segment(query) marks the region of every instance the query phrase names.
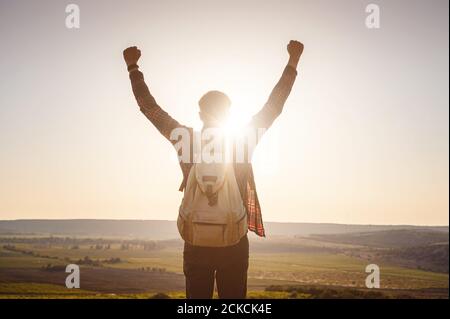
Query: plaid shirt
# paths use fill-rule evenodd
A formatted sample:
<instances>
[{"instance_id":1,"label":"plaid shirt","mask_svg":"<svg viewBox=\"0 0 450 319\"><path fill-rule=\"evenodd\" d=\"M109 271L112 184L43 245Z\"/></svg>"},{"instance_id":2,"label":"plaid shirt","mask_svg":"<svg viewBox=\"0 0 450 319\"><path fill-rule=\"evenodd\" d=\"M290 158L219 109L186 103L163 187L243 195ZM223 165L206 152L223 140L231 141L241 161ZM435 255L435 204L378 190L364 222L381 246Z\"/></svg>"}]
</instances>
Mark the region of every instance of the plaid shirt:
<instances>
[{"instance_id":1,"label":"plaid shirt","mask_svg":"<svg viewBox=\"0 0 450 319\"><path fill-rule=\"evenodd\" d=\"M192 144L194 133L192 128L182 125L174 119L158 105L145 83L143 73L136 69L131 71L129 75L134 95L142 112L153 124L163 136L173 144L179 141L169 139L172 131L177 128L183 128L187 129L191 137L191 154L193 154ZM252 166L249 161L242 163L233 163L236 178L244 205L246 209L248 222L248 229L254 232L259 236L264 237L265 233L262 218L261 209L256 190ZM249 126L256 129L268 129L280 114L293 86L297 74L296 70L288 65L284 70L283 74L274 88L264 106L250 121ZM189 173L193 164L192 160L186 163L180 160L180 165L183 175L183 180L179 189L180 191L184 191Z\"/></svg>"}]
</instances>

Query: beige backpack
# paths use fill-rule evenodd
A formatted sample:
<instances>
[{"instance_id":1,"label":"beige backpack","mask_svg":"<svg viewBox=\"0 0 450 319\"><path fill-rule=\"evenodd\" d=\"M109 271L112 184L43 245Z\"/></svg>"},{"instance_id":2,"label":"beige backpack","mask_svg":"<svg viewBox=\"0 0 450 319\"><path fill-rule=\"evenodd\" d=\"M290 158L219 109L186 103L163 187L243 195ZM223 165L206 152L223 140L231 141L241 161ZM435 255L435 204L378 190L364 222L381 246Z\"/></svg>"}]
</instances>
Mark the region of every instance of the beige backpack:
<instances>
[{"instance_id":1,"label":"beige backpack","mask_svg":"<svg viewBox=\"0 0 450 319\"><path fill-rule=\"evenodd\" d=\"M180 235L187 243L197 246L212 247L224 247L237 244L242 237L247 233L247 217L235 176L232 163L194 163L189 174L182 202L180 206L177 224Z\"/></svg>"}]
</instances>

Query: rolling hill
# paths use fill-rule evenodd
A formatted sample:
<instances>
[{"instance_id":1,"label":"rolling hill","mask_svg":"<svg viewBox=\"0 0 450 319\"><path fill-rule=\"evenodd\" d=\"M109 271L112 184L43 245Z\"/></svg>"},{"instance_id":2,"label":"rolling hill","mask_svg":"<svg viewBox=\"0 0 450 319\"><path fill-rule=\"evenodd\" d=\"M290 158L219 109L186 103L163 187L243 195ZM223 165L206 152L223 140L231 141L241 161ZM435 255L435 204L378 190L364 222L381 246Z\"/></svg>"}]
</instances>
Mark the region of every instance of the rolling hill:
<instances>
[{"instance_id":1,"label":"rolling hill","mask_svg":"<svg viewBox=\"0 0 450 319\"><path fill-rule=\"evenodd\" d=\"M72 220L6 220L0 221L0 234L43 234L80 236L109 237L124 237L143 238L155 240L161 240L179 238L175 221L161 220L106 220L84 219L76 219ZM267 222L265 224L267 236L308 236L314 234L341 234L396 230L427 230L448 233L448 226L438 226L434 227L399 225L357 225L306 223L289 223Z\"/></svg>"}]
</instances>

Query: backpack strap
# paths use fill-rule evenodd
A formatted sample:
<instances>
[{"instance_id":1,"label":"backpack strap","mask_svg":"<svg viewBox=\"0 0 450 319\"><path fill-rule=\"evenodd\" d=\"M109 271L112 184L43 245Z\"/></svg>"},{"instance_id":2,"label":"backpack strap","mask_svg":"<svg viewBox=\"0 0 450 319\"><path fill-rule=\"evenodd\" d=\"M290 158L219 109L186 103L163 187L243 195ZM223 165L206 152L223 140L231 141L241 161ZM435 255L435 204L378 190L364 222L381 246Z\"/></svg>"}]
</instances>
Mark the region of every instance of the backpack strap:
<instances>
[{"instance_id":1,"label":"backpack strap","mask_svg":"<svg viewBox=\"0 0 450 319\"><path fill-rule=\"evenodd\" d=\"M218 196L218 191L224 186L227 170L227 165L222 163L197 163L194 165L195 173L195 177L198 185L200 189L207 197L209 206L213 206L217 204Z\"/></svg>"}]
</instances>

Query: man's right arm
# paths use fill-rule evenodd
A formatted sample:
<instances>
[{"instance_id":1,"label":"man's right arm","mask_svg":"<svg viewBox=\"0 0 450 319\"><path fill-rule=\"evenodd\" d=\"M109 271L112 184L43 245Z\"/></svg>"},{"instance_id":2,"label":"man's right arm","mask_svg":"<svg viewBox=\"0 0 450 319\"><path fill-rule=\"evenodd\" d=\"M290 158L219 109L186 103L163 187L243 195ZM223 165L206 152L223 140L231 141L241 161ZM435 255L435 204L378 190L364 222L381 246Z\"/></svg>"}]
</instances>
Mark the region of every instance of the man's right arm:
<instances>
[{"instance_id":1,"label":"man's right arm","mask_svg":"<svg viewBox=\"0 0 450 319\"><path fill-rule=\"evenodd\" d=\"M137 63L141 55L140 50L135 47L130 47L123 51L123 55L128 69L133 92L141 111L152 123L158 130L161 134L173 144L178 142L170 139L170 135L173 130L179 128L187 128L174 119L158 105L156 101L150 92L146 83L145 84L143 73L139 69Z\"/></svg>"},{"instance_id":2,"label":"man's right arm","mask_svg":"<svg viewBox=\"0 0 450 319\"><path fill-rule=\"evenodd\" d=\"M287 47L289 55L289 59L280 79L279 80L272 91L267 101L263 107L258 113L254 115L249 125L250 127L257 128L268 129L279 115L280 115L293 86L297 75L297 66L303 51L303 44L297 41L290 41Z\"/></svg>"}]
</instances>

